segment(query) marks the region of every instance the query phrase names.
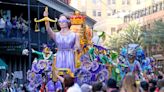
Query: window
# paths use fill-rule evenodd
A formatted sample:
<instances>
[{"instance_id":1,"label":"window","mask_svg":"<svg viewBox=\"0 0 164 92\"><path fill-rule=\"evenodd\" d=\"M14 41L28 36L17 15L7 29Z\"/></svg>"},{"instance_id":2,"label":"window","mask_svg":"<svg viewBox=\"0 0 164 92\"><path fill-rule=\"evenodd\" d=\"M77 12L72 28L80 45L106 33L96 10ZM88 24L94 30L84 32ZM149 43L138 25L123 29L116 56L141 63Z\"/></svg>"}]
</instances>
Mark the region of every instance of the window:
<instances>
[{"instance_id":1,"label":"window","mask_svg":"<svg viewBox=\"0 0 164 92\"><path fill-rule=\"evenodd\" d=\"M117 2L114 0L112 0L112 4L115 4Z\"/></svg>"},{"instance_id":2,"label":"window","mask_svg":"<svg viewBox=\"0 0 164 92\"><path fill-rule=\"evenodd\" d=\"M122 0L122 5L126 5L125 4L129 5L130 3L130 1L128 0Z\"/></svg>"},{"instance_id":3,"label":"window","mask_svg":"<svg viewBox=\"0 0 164 92\"><path fill-rule=\"evenodd\" d=\"M111 16L111 12L109 8L107 11L107 16Z\"/></svg>"},{"instance_id":4,"label":"window","mask_svg":"<svg viewBox=\"0 0 164 92\"><path fill-rule=\"evenodd\" d=\"M127 16L124 16L124 21L126 24L127 20Z\"/></svg>"},{"instance_id":5,"label":"window","mask_svg":"<svg viewBox=\"0 0 164 92\"><path fill-rule=\"evenodd\" d=\"M112 15L115 15L116 14L116 10L115 8L112 12Z\"/></svg>"},{"instance_id":6,"label":"window","mask_svg":"<svg viewBox=\"0 0 164 92\"><path fill-rule=\"evenodd\" d=\"M107 4L110 5L111 4L111 0L107 0Z\"/></svg>"},{"instance_id":7,"label":"window","mask_svg":"<svg viewBox=\"0 0 164 92\"><path fill-rule=\"evenodd\" d=\"M93 16L96 16L96 10L93 10Z\"/></svg>"},{"instance_id":8,"label":"window","mask_svg":"<svg viewBox=\"0 0 164 92\"><path fill-rule=\"evenodd\" d=\"M162 22L162 18L158 20L160 21L161 22Z\"/></svg>"},{"instance_id":9,"label":"window","mask_svg":"<svg viewBox=\"0 0 164 92\"><path fill-rule=\"evenodd\" d=\"M92 3L95 4L96 4L96 0L92 0Z\"/></svg>"},{"instance_id":10,"label":"window","mask_svg":"<svg viewBox=\"0 0 164 92\"><path fill-rule=\"evenodd\" d=\"M148 24L147 27L147 29L150 29L150 24Z\"/></svg>"},{"instance_id":11,"label":"window","mask_svg":"<svg viewBox=\"0 0 164 92\"><path fill-rule=\"evenodd\" d=\"M96 2L97 7L101 7L101 1L99 0Z\"/></svg>"},{"instance_id":12,"label":"window","mask_svg":"<svg viewBox=\"0 0 164 92\"><path fill-rule=\"evenodd\" d=\"M122 0L122 5L124 5L126 1L127 0Z\"/></svg>"},{"instance_id":13,"label":"window","mask_svg":"<svg viewBox=\"0 0 164 92\"><path fill-rule=\"evenodd\" d=\"M162 9L162 1L159 6L160 8L161 11Z\"/></svg>"},{"instance_id":14,"label":"window","mask_svg":"<svg viewBox=\"0 0 164 92\"><path fill-rule=\"evenodd\" d=\"M140 0L137 0L137 4L140 4L141 3Z\"/></svg>"},{"instance_id":15,"label":"window","mask_svg":"<svg viewBox=\"0 0 164 92\"><path fill-rule=\"evenodd\" d=\"M113 26L111 29L111 33L112 35L115 31L115 28Z\"/></svg>"},{"instance_id":16,"label":"window","mask_svg":"<svg viewBox=\"0 0 164 92\"><path fill-rule=\"evenodd\" d=\"M111 16L111 13L107 13L107 16Z\"/></svg>"},{"instance_id":17,"label":"window","mask_svg":"<svg viewBox=\"0 0 164 92\"><path fill-rule=\"evenodd\" d=\"M99 16L101 16L101 12L99 10L98 15Z\"/></svg>"},{"instance_id":18,"label":"window","mask_svg":"<svg viewBox=\"0 0 164 92\"><path fill-rule=\"evenodd\" d=\"M130 3L130 2L131 1L127 0L127 5L131 4Z\"/></svg>"}]
</instances>

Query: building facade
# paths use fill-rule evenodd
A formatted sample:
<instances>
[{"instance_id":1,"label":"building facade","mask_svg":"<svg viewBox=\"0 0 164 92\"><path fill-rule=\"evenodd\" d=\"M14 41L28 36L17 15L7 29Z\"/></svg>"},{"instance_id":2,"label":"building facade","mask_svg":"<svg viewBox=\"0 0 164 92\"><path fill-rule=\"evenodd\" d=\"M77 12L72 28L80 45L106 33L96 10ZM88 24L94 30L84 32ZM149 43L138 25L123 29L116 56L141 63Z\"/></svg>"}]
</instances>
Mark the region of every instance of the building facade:
<instances>
[{"instance_id":1,"label":"building facade","mask_svg":"<svg viewBox=\"0 0 164 92\"><path fill-rule=\"evenodd\" d=\"M91 17L97 21L97 24L95 24L94 29L104 31L108 34L111 35L114 31L118 30L117 25L123 24L125 22L124 17L127 15L132 13L136 11L139 11L146 8L147 7L155 5L155 4L160 2L164 0L71 0L71 5L76 8L83 12L86 12L87 15Z\"/></svg>"}]
</instances>

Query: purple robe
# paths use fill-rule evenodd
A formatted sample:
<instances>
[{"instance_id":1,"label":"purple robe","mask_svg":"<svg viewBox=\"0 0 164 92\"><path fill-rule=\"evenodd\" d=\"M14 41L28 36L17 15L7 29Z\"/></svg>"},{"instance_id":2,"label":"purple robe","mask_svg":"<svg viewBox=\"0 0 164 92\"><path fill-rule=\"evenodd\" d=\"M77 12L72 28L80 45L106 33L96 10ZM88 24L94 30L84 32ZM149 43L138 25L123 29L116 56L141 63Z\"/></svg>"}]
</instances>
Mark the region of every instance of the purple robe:
<instances>
[{"instance_id":1,"label":"purple robe","mask_svg":"<svg viewBox=\"0 0 164 92\"><path fill-rule=\"evenodd\" d=\"M76 42L76 34L72 32L69 32L71 33L67 35L63 35L59 32L57 33L56 34L55 40L58 50L56 54L56 67L59 68L69 68L73 73L75 70L75 62L74 53L74 49Z\"/></svg>"}]
</instances>

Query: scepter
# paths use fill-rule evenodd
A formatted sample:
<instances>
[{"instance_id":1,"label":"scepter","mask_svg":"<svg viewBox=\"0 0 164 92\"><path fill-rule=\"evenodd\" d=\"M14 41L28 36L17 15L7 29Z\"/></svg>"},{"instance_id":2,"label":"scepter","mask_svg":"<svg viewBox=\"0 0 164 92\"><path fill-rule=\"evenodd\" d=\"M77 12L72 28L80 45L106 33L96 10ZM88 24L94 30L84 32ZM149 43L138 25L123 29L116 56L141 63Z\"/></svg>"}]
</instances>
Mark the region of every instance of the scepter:
<instances>
[{"instance_id":1,"label":"scepter","mask_svg":"<svg viewBox=\"0 0 164 92\"><path fill-rule=\"evenodd\" d=\"M94 30L98 36L98 39L96 43L97 46L100 40L100 38L102 38L105 34L105 32L104 31L100 31Z\"/></svg>"}]
</instances>

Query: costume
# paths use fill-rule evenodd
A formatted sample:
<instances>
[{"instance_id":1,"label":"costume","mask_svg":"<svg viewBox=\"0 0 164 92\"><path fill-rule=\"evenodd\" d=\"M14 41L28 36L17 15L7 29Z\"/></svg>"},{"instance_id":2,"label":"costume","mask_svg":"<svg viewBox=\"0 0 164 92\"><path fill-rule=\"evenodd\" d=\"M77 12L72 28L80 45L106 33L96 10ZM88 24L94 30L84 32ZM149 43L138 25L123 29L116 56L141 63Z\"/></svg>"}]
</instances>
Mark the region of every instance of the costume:
<instances>
[{"instance_id":1,"label":"costume","mask_svg":"<svg viewBox=\"0 0 164 92\"><path fill-rule=\"evenodd\" d=\"M49 51L49 53L46 57L46 54L43 52L41 52L33 50L32 53L37 54L38 55L38 59L36 60L51 60L52 61L54 57L53 53L51 52L53 51Z\"/></svg>"},{"instance_id":2,"label":"costume","mask_svg":"<svg viewBox=\"0 0 164 92\"><path fill-rule=\"evenodd\" d=\"M56 34L55 40L58 50L56 54L56 67L59 68L67 68L71 69L72 72L76 71L75 70L75 60L74 56L75 58L74 54L75 46L77 37L75 33L72 32L68 35L63 36L65 35L63 35L59 32L57 33Z\"/></svg>"},{"instance_id":3,"label":"costume","mask_svg":"<svg viewBox=\"0 0 164 92\"><path fill-rule=\"evenodd\" d=\"M129 62L128 67L128 72L133 72L131 73L135 74L136 80L142 79L143 78L141 65L138 59L137 58L137 49L138 49L141 47L137 44L129 44L128 47L128 58ZM131 61L133 62L130 62Z\"/></svg>"}]
</instances>

